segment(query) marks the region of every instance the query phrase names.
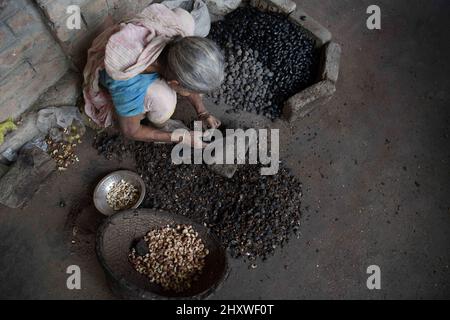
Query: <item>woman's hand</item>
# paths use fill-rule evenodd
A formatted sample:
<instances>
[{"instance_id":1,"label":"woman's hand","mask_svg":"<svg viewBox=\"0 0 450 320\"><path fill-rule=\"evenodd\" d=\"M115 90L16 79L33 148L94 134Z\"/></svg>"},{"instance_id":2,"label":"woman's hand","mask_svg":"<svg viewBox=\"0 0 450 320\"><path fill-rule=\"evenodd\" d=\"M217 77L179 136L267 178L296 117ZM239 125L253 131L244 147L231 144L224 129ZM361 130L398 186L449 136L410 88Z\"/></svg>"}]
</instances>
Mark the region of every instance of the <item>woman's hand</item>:
<instances>
[{"instance_id":1,"label":"woman's hand","mask_svg":"<svg viewBox=\"0 0 450 320\"><path fill-rule=\"evenodd\" d=\"M198 119L202 121L204 129L214 129L218 128L221 124L220 120L205 111L199 114L198 115Z\"/></svg>"},{"instance_id":2,"label":"woman's hand","mask_svg":"<svg viewBox=\"0 0 450 320\"><path fill-rule=\"evenodd\" d=\"M202 99L202 95L195 93L190 94L187 98L193 106L197 113L198 117L198 119L202 121L205 129L215 129L219 127L220 127L221 123L217 118L209 114L206 109L203 103Z\"/></svg>"},{"instance_id":3,"label":"woman's hand","mask_svg":"<svg viewBox=\"0 0 450 320\"><path fill-rule=\"evenodd\" d=\"M210 115L203 120L202 121L205 128L206 129L215 129L221 126L221 121L212 115Z\"/></svg>"}]
</instances>

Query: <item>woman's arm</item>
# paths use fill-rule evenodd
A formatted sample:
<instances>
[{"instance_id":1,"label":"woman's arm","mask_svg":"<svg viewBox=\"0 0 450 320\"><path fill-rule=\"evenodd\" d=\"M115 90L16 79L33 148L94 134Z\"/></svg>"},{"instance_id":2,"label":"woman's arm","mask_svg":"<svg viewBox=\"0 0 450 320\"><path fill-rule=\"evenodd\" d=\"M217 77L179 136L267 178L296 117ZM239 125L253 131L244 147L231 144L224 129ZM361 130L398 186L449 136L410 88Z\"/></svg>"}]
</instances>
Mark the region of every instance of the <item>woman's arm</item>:
<instances>
[{"instance_id":1,"label":"woman's arm","mask_svg":"<svg viewBox=\"0 0 450 320\"><path fill-rule=\"evenodd\" d=\"M203 102L202 97L200 94L196 93L191 93L190 95L186 97L188 100L192 105L198 114L204 113L207 112Z\"/></svg>"},{"instance_id":2,"label":"woman's arm","mask_svg":"<svg viewBox=\"0 0 450 320\"><path fill-rule=\"evenodd\" d=\"M209 114L203 102L201 94L193 93L186 97L192 105L196 111L198 116L199 116L199 120L202 120L208 127L213 128L218 128L221 124L221 123L218 119L213 116Z\"/></svg>"},{"instance_id":3,"label":"woman's arm","mask_svg":"<svg viewBox=\"0 0 450 320\"><path fill-rule=\"evenodd\" d=\"M171 132L166 132L149 126L141 125L140 120L141 122L142 116L135 116L133 117L119 117L119 121L121 130L124 135L128 138L133 140L147 142L174 142L178 143L181 142L194 148L203 148L207 145L202 140L201 135L196 135L193 131L189 132L186 129L186 134L181 135L175 135L173 138Z\"/></svg>"},{"instance_id":4,"label":"woman's arm","mask_svg":"<svg viewBox=\"0 0 450 320\"><path fill-rule=\"evenodd\" d=\"M148 126L141 125L140 120L143 118L139 115L140 116L126 117L119 117L119 122L122 133L128 138L133 140L147 142L179 142L177 141L171 141L171 133L167 132Z\"/></svg>"}]
</instances>

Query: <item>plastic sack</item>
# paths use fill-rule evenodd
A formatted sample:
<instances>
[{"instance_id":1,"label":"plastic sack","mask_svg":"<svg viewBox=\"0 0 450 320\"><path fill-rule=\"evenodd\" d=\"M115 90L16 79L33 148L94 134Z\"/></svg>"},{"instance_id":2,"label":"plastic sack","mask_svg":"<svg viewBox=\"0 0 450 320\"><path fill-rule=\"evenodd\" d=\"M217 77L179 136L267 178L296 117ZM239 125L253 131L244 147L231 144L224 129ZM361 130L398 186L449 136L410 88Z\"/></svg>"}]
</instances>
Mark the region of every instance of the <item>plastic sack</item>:
<instances>
[{"instance_id":1,"label":"plastic sack","mask_svg":"<svg viewBox=\"0 0 450 320\"><path fill-rule=\"evenodd\" d=\"M194 35L201 37L206 37L209 33L211 25L211 21L207 5L201 0L166 0L161 3L170 9L181 8L189 12L193 17L195 24Z\"/></svg>"},{"instance_id":2,"label":"plastic sack","mask_svg":"<svg viewBox=\"0 0 450 320\"><path fill-rule=\"evenodd\" d=\"M40 137L35 137L34 139L27 143L27 145L33 146L38 148L45 152L47 152L48 148L48 145L44 137L42 136L38 136Z\"/></svg>"},{"instance_id":3,"label":"plastic sack","mask_svg":"<svg viewBox=\"0 0 450 320\"><path fill-rule=\"evenodd\" d=\"M64 140L64 131L70 127L68 126L76 126L78 130L84 133L85 129L79 110L76 107L66 106L64 107L52 107L43 109L38 112L38 116L36 121L36 125L40 132L44 134L48 134L50 138L56 141Z\"/></svg>"},{"instance_id":4,"label":"plastic sack","mask_svg":"<svg viewBox=\"0 0 450 320\"><path fill-rule=\"evenodd\" d=\"M45 152L47 152L48 148L48 146L43 136L34 137L31 141L27 142L22 146L20 150L24 149L28 149L32 147L36 147L40 149ZM16 151L10 148L7 148L1 155L3 158L7 160L7 162L12 163L16 161L18 157L18 153L17 149Z\"/></svg>"},{"instance_id":5,"label":"plastic sack","mask_svg":"<svg viewBox=\"0 0 450 320\"><path fill-rule=\"evenodd\" d=\"M8 161L8 162L12 162L16 161L17 157L17 152L15 151L11 148L7 148L1 155L1 157L2 157Z\"/></svg>"},{"instance_id":6,"label":"plastic sack","mask_svg":"<svg viewBox=\"0 0 450 320\"><path fill-rule=\"evenodd\" d=\"M237 8L241 4L242 0L205 0L205 1L210 13L217 16L223 16L229 13Z\"/></svg>"}]
</instances>

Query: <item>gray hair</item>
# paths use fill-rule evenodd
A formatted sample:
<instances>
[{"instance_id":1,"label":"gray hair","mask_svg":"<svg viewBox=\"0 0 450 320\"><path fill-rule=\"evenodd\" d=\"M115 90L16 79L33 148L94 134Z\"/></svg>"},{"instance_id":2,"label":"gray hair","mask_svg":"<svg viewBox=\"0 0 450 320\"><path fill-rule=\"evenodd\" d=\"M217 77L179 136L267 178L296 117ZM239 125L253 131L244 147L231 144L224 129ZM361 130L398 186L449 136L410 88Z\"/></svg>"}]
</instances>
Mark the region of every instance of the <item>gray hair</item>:
<instances>
[{"instance_id":1,"label":"gray hair","mask_svg":"<svg viewBox=\"0 0 450 320\"><path fill-rule=\"evenodd\" d=\"M189 37L177 38L169 43L164 50L165 60L165 65L167 76L174 78L168 80L177 80L184 89L192 92L207 93L219 87L223 81L224 77L224 58L219 48L213 41L200 37L193 36Z\"/></svg>"}]
</instances>

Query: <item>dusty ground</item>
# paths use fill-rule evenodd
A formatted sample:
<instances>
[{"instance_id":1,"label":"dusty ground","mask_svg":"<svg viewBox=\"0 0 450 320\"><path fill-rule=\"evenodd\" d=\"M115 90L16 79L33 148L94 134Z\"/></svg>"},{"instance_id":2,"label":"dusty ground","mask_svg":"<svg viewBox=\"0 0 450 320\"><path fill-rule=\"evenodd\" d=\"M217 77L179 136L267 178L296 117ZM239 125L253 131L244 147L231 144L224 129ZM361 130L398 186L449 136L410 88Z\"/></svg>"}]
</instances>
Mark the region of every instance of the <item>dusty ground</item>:
<instances>
[{"instance_id":1,"label":"dusty ground","mask_svg":"<svg viewBox=\"0 0 450 320\"><path fill-rule=\"evenodd\" d=\"M366 10L371 1L303 0L302 7L329 28L343 48L340 78L336 94L329 104L289 128L280 124L283 159L294 171L304 184L304 215L300 238L294 240L273 258L250 271L241 261L234 261L229 279L214 298L264 298L269 299L330 298L335 299L450 298L450 164L449 134L450 130L448 78L450 49L447 35L450 6L446 0L421 1L415 0L377 1L382 10L382 31L370 31L365 28ZM51 298L78 299L113 298L93 250L93 234L102 218L93 208L90 200L93 187L102 176L112 170L133 167L132 161L116 162L102 159L91 146L92 134L88 134L79 150L80 162L66 173L53 175L29 204L21 210L0 209L0 298ZM72 264L80 265L82 273L82 291L67 291L65 269ZM372 292L366 288L366 267L373 264L380 266L382 274L382 290Z\"/></svg>"}]
</instances>

